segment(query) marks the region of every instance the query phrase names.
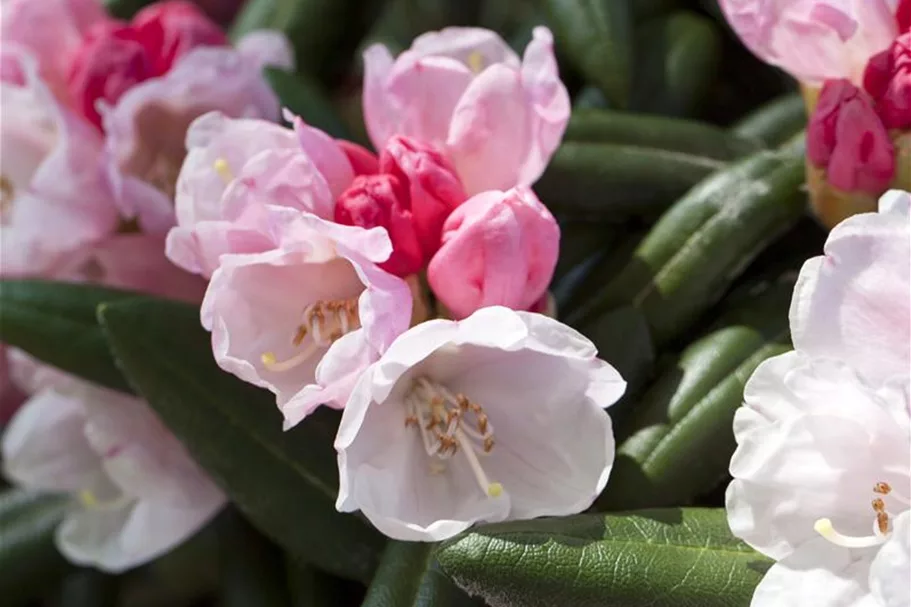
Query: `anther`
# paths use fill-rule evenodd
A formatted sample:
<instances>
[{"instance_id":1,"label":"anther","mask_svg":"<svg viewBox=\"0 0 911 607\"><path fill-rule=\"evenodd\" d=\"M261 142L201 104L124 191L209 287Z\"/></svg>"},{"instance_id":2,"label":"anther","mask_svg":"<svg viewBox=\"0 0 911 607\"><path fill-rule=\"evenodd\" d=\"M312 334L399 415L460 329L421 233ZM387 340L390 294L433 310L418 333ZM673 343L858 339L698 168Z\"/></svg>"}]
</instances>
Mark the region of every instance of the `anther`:
<instances>
[{"instance_id":1,"label":"anther","mask_svg":"<svg viewBox=\"0 0 911 607\"><path fill-rule=\"evenodd\" d=\"M219 156L213 163L213 168L226 185L231 183L235 178L226 159Z\"/></svg>"},{"instance_id":2,"label":"anther","mask_svg":"<svg viewBox=\"0 0 911 607\"><path fill-rule=\"evenodd\" d=\"M885 511L885 504L883 499L879 498L873 499L871 504L873 509L876 513L880 513Z\"/></svg>"},{"instance_id":3,"label":"anther","mask_svg":"<svg viewBox=\"0 0 911 607\"><path fill-rule=\"evenodd\" d=\"M884 495L888 495L892 490L891 486L885 482L879 482L874 485L873 492L879 494Z\"/></svg>"},{"instance_id":4,"label":"anther","mask_svg":"<svg viewBox=\"0 0 911 607\"><path fill-rule=\"evenodd\" d=\"M876 517L877 527L881 535L887 534L889 530L889 515L884 511L877 511Z\"/></svg>"}]
</instances>

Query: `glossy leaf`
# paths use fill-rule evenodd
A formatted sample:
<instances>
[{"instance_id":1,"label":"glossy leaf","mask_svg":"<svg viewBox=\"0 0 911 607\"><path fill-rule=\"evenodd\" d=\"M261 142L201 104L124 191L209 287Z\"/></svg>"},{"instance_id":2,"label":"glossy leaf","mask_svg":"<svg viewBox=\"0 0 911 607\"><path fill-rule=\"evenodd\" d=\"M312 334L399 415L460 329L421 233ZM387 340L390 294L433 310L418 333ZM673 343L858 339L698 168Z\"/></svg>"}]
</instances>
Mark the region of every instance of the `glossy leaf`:
<instances>
[{"instance_id":1,"label":"glossy leaf","mask_svg":"<svg viewBox=\"0 0 911 607\"><path fill-rule=\"evenodd\" d=\"M436 545L428 543L411 543L391 541L387 546L376 575L371 583L362 607L471 607L483 604L470 598L439 570L439 566L433 554Z\"/></svg>"},{"instance_id":2,"label":"glossy leaf","mask_svg":"<svg viewBox=\"0 0 911 607\"><path fill-rule=\"evenodd\" d=\"M221 371L214 362L209 336L199 324L199 310L186 304L150 299L136 299L101 307L98 314L117 359L131 383L231 497L233 501L260 530L295 557L345 578L369 580L384 541L367 523L357 517L338 513L334 506L337 493L336 457L332 446L339 415L325 409L290 431L282 432L282 423L272 395Z\"/></svg>"},{"instance_id":3,"label":"glossy leaf","mask_svg":"<svg viewBox=\"0 0 911 607\"><path fill-rule=\"evenodd\" d=\"M807 120L805 103L800 94L792 93L778 98L760 107L742 119L731 128L731 132L741 137L758 139L770 146L776 146L781 144L798 133L806 126Z\"/></svg>"},{"instance_id":4,"label":"glossy leaf","mask_svg":"<svg viewBox=\"0 0 911 607\"><path fill-rule=\"evenodd\" d=\"M671 364L635 405L616 431L620 446L608 486L598 501L599 508L612 510L685 504L715 488L726 475L735 444L732 428L734 413L741 406L745 383L763 360L789 350L788 313L794 279L782 279L777 281L755 284L731 295L731 299L738 305L722 307L722 317L708 333L686 348L675 363Z\"/></svg>"},{"instance_id":5,"label":"glossy leaf","mask_svg":"<svg viewBox=\"0 0 911 607\"><path fill-rule=\"evenodd\" d=\"M0 494L0 594L6 607L15 607L26 603L30 600L42 596L69 571L70 567L56 549L54 538L56 527L61 521L68 504L67 499L58 496L38 495L18 489L9 489Z\"/></svg>"},{"instance_id":6,"label":"glossy leaf","mask_svg":"<svg viewBox=\"0 0 911 607\"><path fill-rule=\"evenodd\" d=\"M613 107L627 108L633 62L633 18L631 8L632 0L542 0L541 3L556 37L558 51L564 53L586 80L598 86Z\"/></svg>"},{"instance_id":7,"label":"glossy leaf","mask_svg":"<svg viewBox=\"0 0 911 607\"><path fill-rule=\"evenodd\" d=\"M0 281L0 342L21 348L42 361L90 381L121 391L130 392L130 388L115 365L105 338L96 318L96 308L102 303L136 297L136 293L88 285L25 280L17 281Z\"/></svg>"},{"instance_id":8,"label":"glossy leaf","mask_svg":"<svg viewBox=\"0 0 911 607\"><path fill-rule=\"evenodd\" d=\"M499 607L616 607L741 607L749 604L752 592L770 563L729 533L724 510L668 509L606 515L592 514L490 525L477 528L443 544L436 554L442 568L459 586Z\"/></svg>"},{"instance_id":9,"label":"glossy leaf","mask_svg":"<svg viewBox=\"0 0 911 607\"><path fill-rule=\"evenodd\" d=\"M290 607L290 594L287 587L282 553L278 548L261 535L235 510L229 508L220 514L216 526L218 536L221 578L218 604L222 607L245 607L253 605L260 607Z\"/></svg>"}]
</instances>

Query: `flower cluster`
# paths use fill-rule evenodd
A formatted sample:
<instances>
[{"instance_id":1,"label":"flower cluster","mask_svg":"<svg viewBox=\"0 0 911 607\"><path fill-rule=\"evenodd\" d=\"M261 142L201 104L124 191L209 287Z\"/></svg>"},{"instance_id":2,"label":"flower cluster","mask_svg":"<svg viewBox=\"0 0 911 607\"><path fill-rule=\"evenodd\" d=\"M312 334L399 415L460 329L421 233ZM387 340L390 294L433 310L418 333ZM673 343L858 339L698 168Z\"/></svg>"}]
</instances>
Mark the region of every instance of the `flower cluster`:
<instances>
[{"instance_id":1,"label":"flower cluster","mask_svg":"<svg viewBox=\"0 0 911 607\"><path fill-rule=\"evenodd\" d=\"M209 113L193 122L187 136L189 152L176 184L177 225L168 235L167 254L177 265L211 279L200 311L220 367L274 393L289 429L322 404L344 409L338 436L341 510L361 510L384 534L401 539L439 541L476 522L576 512L589 506L606 482L614 454L610 419L602 409L622 396L625 384L613 368L596 358L593 344L573 330L537 312L547 308L547 290L557 259L560 229L530 188L558 145L569 116L569 96L558 75L550 31L538 27L522 61L493 31L453 28L420 36L409 50L394 59L382 45L365 51L364 115L377 155L355 144L335 139L288 113L291 130L259 120Z\"/></svg>"},{"instance_id":2,"label":"flower cluster","mask_svg":"<svg viewBox=\"0 0 911 607\"><path fill-rule=\"evenodd\" d=\"M790 315L794 351L763 362L746 386L744 404L735 417L734 432L738 445L729 468L734 479L726 494L729 524L733 532L759 551L777 560L756 589L752 605L889 606L908 605L911 551L911 339L911 193L891 191L880 200L879 213L855 215L831 231L823 256L806 261L795 288Z\"/></svg>"},{"instance_id":3,"label":"flower cluster","mask_svg":"<svg viewBox=\"0 0 911 607\"><path fill-rule=\"evenodd\" d=\"M810 184L819 216L830 226L855 212L875 210L877 198L890 186L909 189L911 157L911 0L820 1L727 0L720 2L730 22L747 46L763 59L786 70L804 84L810 115L807 142Z\"/></svg>"},{"instance_id":4,"label":"flower cluster","mask_svg":"<svg viewBox=\"0 0 911 607\"><path fill-rule=\"evenodd\" d=\"M164 255L164 234L175 221L171 198L182 159L187 126L194 118L215 109L231 115L278 119L279 101L260 74L263 65L290 66L290 47L281 34L255 31L231 49L222 31L190 2L166 1L143 9L128 23L111 19L96 0L8 0L2 4L2 49L0 53L0 92L3 162L0 168L0 238L3 277L37 277L104 284L199 303L206 287L203 281L173 266ZM70 560L116 572L146 562L188 538L220 509L226 498L140 399L119 395L36 363L16 349L2 348L0 419L6 426L2 440L4 473L24 488L73 494L72 508L57 533L58 547Z\"/></svg>"}]
</instances>

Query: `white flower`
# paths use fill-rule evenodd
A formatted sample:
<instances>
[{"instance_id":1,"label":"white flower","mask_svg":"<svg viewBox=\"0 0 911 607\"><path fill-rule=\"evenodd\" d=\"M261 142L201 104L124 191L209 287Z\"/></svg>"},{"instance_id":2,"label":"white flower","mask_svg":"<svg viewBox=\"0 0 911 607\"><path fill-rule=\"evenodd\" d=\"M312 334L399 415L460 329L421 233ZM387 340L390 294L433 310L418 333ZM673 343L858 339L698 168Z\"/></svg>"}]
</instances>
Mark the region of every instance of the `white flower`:
<instances>
[{"instance_id":1,"label":"white flower","mask_svg":"<svg viewBox=\"0 0 911 607\"><path fill-rule=\"evenodd\" d=\"M73 563L94 566L110 572L120 572L148 562L184 541L206 523L225 503L224 496L142 401L72 379L43 386L16 413L2 438L3 471L13 482L34 490L73 494L73 506L56 532L58 549Z\"/></svg>"},{"instance_id":2,"label":"white flower","mask_svg":"<svg viewBox=\"0 0 911 607\"><path fill-rule=\"evenodd\" d=\"M754 594L752 606L907 607L911 601L911 560L909 556L911 504L911 356L911 227L909 223L910 195L892 191L881 199L880 213L855 216L834 228L826 245L826 255L806 262L797 284L791 310L791 327L796 351L765 361L746 385L744 406L735 415L734 431L738 446L729 467L734 480L728 488L726 503L731 531L762 553L778 561L765 576Z\"/></svg>"},{"instance_id":3,"label":"white flower","mask_svg":"<svg viewBox=\"0 0 911 607\"><path fill-rule=\"evenodd\" d=\"M572 329L542 315L489 306L460 321L436 320L423 323L402 334L360 379L345 408L335 446L339 453L340 491L337 506L341 511L361 510L379 530L392 538L413 541L438 541L454 535L478 521L496 521L575 513L587 508L606 485L615 453L610 418L603 410L622 396L626 384L613 367L596 358L593 344Z\"/></svg>"}]
</instances>

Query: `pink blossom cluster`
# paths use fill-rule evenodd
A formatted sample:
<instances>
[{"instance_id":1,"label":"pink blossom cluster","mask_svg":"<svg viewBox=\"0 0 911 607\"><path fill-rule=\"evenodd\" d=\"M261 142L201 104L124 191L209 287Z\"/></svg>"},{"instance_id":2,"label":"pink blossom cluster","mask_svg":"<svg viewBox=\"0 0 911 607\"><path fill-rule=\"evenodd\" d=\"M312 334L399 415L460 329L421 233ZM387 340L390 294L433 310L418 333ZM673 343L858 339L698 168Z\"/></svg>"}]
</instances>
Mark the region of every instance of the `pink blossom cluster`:
<instances>
[{"instance_id":1,"label":"pink blossom cluster","mask_svg":"<svg viewBox=\"0 0 911 607\"><path fill-rule=\"evenodd\" d=\"M762 59L787 71L809 88L822 87L817 101L810 104L812 110L807 136L809 163L823 172L828 183L841 191L880 196L890 184L909 186L895 182L900 163L905 161L897 149L896 140L911 129L911 0L724 0L721 4L731 24L748 47Z\"/></svg>"},{"instance_id":2,"label":"pink blossom cluster","mask_svg":"<svg viewBox=\"0 0 911 607\"><path fill-rule=\"evenodd\" d=\"M577 332L536 311L547 308L547 290L558 257L559 227L531 189L559 144L570 114L569 96L558 74L550 31L538 27L521 60L493 31L455 27L419 36L409 50L394 58L383 46L365 50L364 117L376 154L352 143L337 140L288 113L293 128L212 112L193 121L187 135L188 154L178 177L175 196L177 223L167 237L167 255L178 266L211 279L200 311L220 367L248 382L274 392L288 430L321 405L344 409L338 436L341 510L361 510L383 533L404 540L440 540L478 522L577 512L589 506L607 481L614 450L609 416L602 409L620 398L626 386L615 369L597 358L594 346Z\"/></svg>"}]
</instances>

